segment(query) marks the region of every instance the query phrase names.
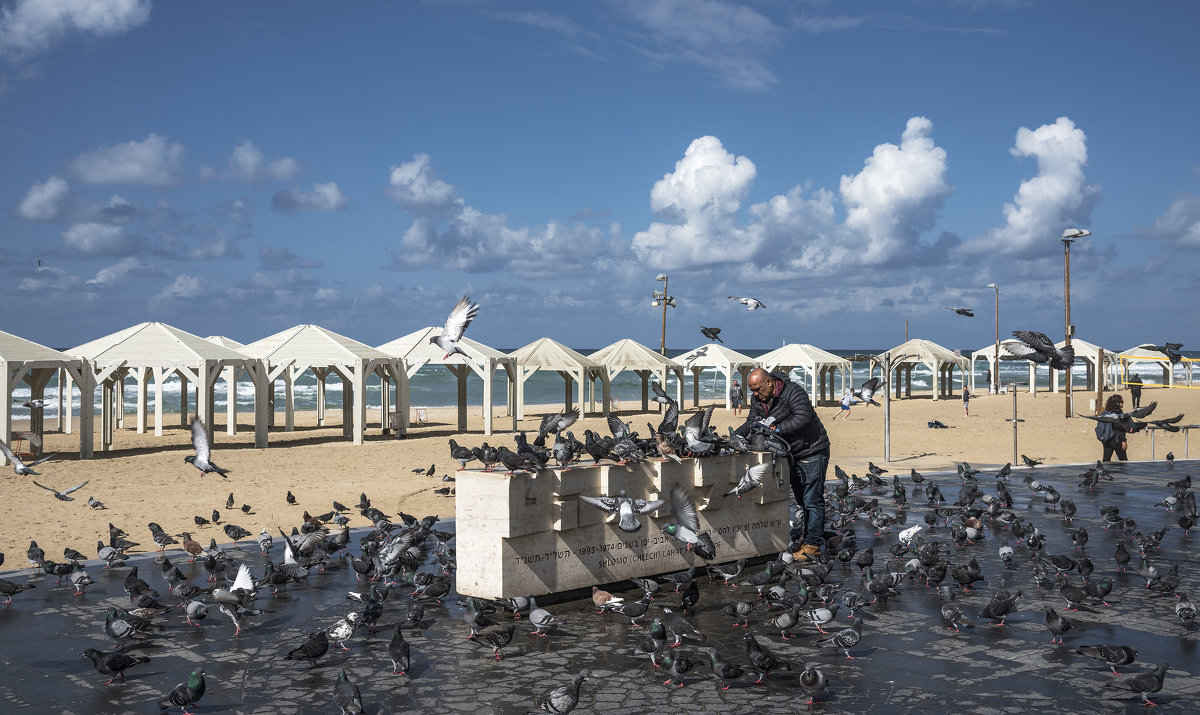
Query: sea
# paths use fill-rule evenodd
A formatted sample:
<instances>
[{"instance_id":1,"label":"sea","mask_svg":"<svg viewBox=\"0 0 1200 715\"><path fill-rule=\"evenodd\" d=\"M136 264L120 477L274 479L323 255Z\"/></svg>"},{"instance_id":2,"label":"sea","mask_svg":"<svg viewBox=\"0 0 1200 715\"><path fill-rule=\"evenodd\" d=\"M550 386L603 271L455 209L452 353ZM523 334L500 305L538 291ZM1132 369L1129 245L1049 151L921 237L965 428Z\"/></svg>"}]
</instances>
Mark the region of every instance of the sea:
<instances>
[{"instance_id":1,"label":"sea","mask_svg":"<svg viewBox=\"0 0 1200 715\"><path fill-rule=\"evenodd\" d=\"M457 379L443 366L424 366L410 381L411 407L453 406L457 404ZM533 374L525 383L525 404L561 404L564 393L564 381L556 372L542 370ZM632 371L626 371L613 378L610 395L622 405L640 405L641 381ZM316 410L317 380L309 371L299 378L293 390L296 410ZM724 379L714 367L699 374L701 400L721 399L726 389ZM1000 370L1001 384L1026 386L1029 378L1026 361L1002 360ZM1130 363L1130 370L1138 373L1146 386L1164 382L1160 363L1141 361ZM173 376L164 383L164 413L179 413L181 382ZM244 374L238 382L235 396L239 412L253 412L253 384ZM326 379L326 404L328 409L341 409L342 382L335 373ZM22 382L13 392L13 419L28 418L29 410L18 404L31 398L28 386ZM932 376L927 367L916 366L911 376L914 395L930 390ZM469 405L483 405L483 382L472 374L468 380L467 399ZM57 416L59 387L55 378L44 391L49 403L43 414L47 417ZM979 359L973 365L977 393L986 390L987 361ZM368 409L380 407L380 380L373 376L367 386ZM124 405L127 413L136 411L136 384L132 378L126 378ZM505 405L506 381L503 371L499 371L493 386L496 406ZM869 378L867 361L853 362L852 384L857 387ZM220 379L215 388L216 410L224 412L229 397L227 384ZM828 350L833 354L845 357L865 354L878 356L883 350ZM1086 383L1084 365L1077 363L1073 372L1073 387L1083 388ZM1036 381L1039 388L1049 388L1049 371L1043 367L1037 371ZM684 397L691 399L693 378L691 371L685 371ZM772 349L745 349L737 351L753 358L765 354ZM281 380L276 384L277 410L283 404L283 386ZM72 394L73 412L78 415L80 398L77 385ZM1175 366L1177 383L1185 380L1184 369L1182 364ZM672 374L665 389L674 395L676 380ZM93 408L98 415L100 408L100 393L97 389ZM149 391L149 409L154 410L154 390L152 384ZM802 369L794 369L791 377L797 381L804 377ZM1183 352L1184 357L1200 358L1200 351ZM195 410L194 385L188 385L193 389L188 408ZM668 356L675 357L688 351L667 350ZM960 374L954 371L955 391L959 390ZM576 350L586 356L599 348ZM840 391L841 383L835 377L834 390Z\"/></svg>"}]
</instances>

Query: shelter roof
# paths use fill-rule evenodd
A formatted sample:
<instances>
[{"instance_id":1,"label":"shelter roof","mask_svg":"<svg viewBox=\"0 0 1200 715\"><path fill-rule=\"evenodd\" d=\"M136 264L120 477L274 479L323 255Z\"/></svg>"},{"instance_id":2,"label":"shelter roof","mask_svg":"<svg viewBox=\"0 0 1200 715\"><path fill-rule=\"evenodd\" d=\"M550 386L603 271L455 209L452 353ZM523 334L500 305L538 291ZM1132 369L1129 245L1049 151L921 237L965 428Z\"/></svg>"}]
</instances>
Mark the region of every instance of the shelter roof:
<instances>
[{"instance_id":1,"label":"shelter roof","mask_svg":"<svg viewBox=\"0 0 1200 715\"><path fill-rule=\"evenodd\" d=\"M464 336L456 343L467 355L466 360L462 355L454 354L444 359L445 352L441 348L428 340L442 335L443 327L426 327L379 346L378 350L389 355L402 358L408 363L461 364L470 361L475 362L500 361L509 360L510 356L489 346Z\"/></svg>"},{"instance_id":2,"label":"shelter roof","mask_svg":"<svg viewBox=\"0 0 1200 715\"><path fill-rule=\"evenodd\" d=\"M239 342L230 338L223 336L216 335L212 336L207 336L205 340L232 350L237 350L244 346L244 343Z\"/></svg>"},{"instance_id":3,"label":"shelter roof","mask_svg":"<svg viewBox=\"0 0 1200 715\"><path fill-rule=\"evenodd\" d=\"M10 363L21 362L45 362L66 361L77 362L78 358L6 332L0 330L0 359Z\"/></svg>"},{"instance_id":4,"label":"shelter roof","mask_svg":"<svg viewBox=\"0 0 1200 715\"><path fill-rule=\"evenodd\" d=\"M610 369L625 369L659 371L663 369L677 370L683 367L678 361L666 357L637 342L630 339L623 339L594 352L588 356L592 360L604 365Z\"/></svg>"},{"instance_id":5,"label":"shelter roof","mask_svg":"<svg viewBox=\"0 0 1200 715\"><path fill-rule=\"evenodd\" d=\"M940 363L952 362L964 364L968 362L967 358L956 354L952 351L940 345L928 340L914 338L893 348L889 352L893 355L898 356L909 355L914 356L906 362Z\"/></svg>"},{"instance_id":6,"label":"shelter roof","mask_svg":"<svg viewBox=\"0 0 1200 715\"><path fill-rule=\"evenodd\" d=\"M700 367L724 367L728 365L758 365L760 361L716 343L709 343L700 346L674 359L689 368Z\"/></svg>"},{"instance_id":7,"label":"shelter roof","mask_svg":"<svg viewBox=\"0 0 1200 715\"><path fill-rule=\"evenodd\" d=\"M600 367L599 363L549 338L541 338L509 354L523 367L553 369L575 369L584 368L588 369Z\"/></svg>"},{"instance_id":8,"label":"shelter roof","mask_svg":"<svg viewBox=\"0 0 1200 715\"><path fill-rule=\"evenodd\" d=\"M313 324L301 324L251 343L239 349L240 353L248 357L265 360L270 364L276 365L295 361L308 365L337 364L361 360L389 360L391 356L365 344Z\"/></svg>"},{"instance_id":9,"label":"shelter roof","mask_svg":"<svg viewBox=\"0 0 1200 715\"><path fill-rule=\"evenodd\" d=\"M756 358L763 366L801 366L812 368L818 365L836 365L850 368L850 361L809 344L788 344Z\"/></svg>"},{"instance_id":10,"label":"shelter roof","mask_svg":"<svg viewBox=\"0 0 1200 715\"><path fill-rule=\"evenodd\" d=\"M158 365L174 363L193 363L210 360L223 360L245 361L245 355L164 323L147 321L69 349L65 352L97 362L124 361L131 365Z\"/></svg>"},{"instance_id":11,"label":"shelter roof","mask_svg":"<svg viewBox=\"0 0 1200 715\"><path fill-rule=\"evenodd\" d=\"M1022 360L1004 350L1005 345L1019 344L1021 342L1013 338L1000 340L1000 348L999 355L1001 360ZM984 357L989 357L993 356L995 349L995 343L992 343L971 352L972 360L977 356Z\"/></svg>"}]
</instances>

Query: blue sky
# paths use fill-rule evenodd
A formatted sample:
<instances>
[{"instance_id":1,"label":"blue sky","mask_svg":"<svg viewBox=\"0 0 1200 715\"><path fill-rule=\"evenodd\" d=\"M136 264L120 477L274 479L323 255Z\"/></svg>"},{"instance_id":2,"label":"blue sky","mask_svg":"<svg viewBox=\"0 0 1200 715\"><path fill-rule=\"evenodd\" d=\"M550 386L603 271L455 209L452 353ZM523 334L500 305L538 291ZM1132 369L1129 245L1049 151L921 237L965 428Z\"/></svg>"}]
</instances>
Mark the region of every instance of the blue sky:
<instances>
[{"instance_id":1,"label":"blue sky","mask_svg":"<svg viewBox=\"0 0 1200 715\"><path fill-rule=\"evenodd\" d=\"M575 347L597 348L626 336L657 347L661 314L649 304L657 273L667 272L677 305L668 316L668 347L689 349L703 341L699 325L718 326L733 346L769 349L784 340L835 348L886 348L910 334L969 350L992 342L993 281L1001 285L1001 333L1033 328L1061 340L1063 329L1063 229L1078 226L1094 232L1072 246L1072 316L1079 337L1119 350L1141 342L1200 344L1200 145L1193 78L1200 63L1196 3L963 1L869 2L663 0L568 2L153 3L148 0L0 0L0 256L7 331L65 348L148 319L248 342L300 323L316 323L373 345L437 323L464 293L483 305L467 336L510 349L547 335ZM769 307L751 314L727 300L728 295L754 296ZM957 317L946 306L976 307L975 319Z\"/></svg>"}]
</instances>

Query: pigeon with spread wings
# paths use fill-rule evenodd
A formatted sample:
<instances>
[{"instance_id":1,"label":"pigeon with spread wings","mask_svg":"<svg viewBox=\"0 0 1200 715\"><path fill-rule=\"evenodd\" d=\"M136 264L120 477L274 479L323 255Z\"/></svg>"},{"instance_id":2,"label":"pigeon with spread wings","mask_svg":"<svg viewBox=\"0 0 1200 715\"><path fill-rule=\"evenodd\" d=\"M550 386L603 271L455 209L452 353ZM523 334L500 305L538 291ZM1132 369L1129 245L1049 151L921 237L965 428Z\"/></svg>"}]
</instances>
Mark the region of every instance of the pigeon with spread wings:
<instances>
[{"instance_id":1,"label":"pigeon with spread wings","mask_svg":"<svg viewBox=\"0 0 1200 715\"><path fill-rule=\"evenodd\" d=\"M39 475L40 473L31 469L34 467L54 457L57 453L44 457L28 464L26 464L12 452L8 444L0 439L0 450L13 465L14 471L18 476L22 476Z\"/></svg>"},{"instance_id":2,"label":"pigeon with spread wings","mask_svg":"<svg viewBox=\"0 0 1200 715\"><path fill-rule=\"evenodd\" d=\"M62 491L61 492L53 488L41 484L33 480L34 485L52 492L56 499L63 501L73 501L75 498L67 496L73 492L77 491L88 483L88 481L84 481L84 482Z\"/></svg>"},{"instance_id":3,"label":"pigeon with spread wings","mask_svg":"<svg viewBox=\"0 0 1200 715\"><path fill-rule=\"evenodd\" d=\"M876 377L872 377L863 383L859 391L852 393L854 397L863 402L876 406L881 406L878 402L873 399L873 395L877 392L881 385L880 379Z\"/></svg>"},{"instance_id":4,"label":"pigeon with spread wings","mask_svg":"<svg viewBox=\"0 0 1200 715\"><path fill-rule=\"evenodd\" d=\"M470 323L477 315L479 308L479 303L472 303L469 297L464 296L452 310L446 320L442 331L440 335L429 338L429 342L437 345L445 351L444 360L453 354L465 354L457 345Z\"/></svg>"},{"instance_id":5,"label":"pigeon with spread wings","mask_svg":"<svg viewBox=\"0 0 1200 715\"><path fill-rule=\"evenodd\" d=\"M1105 422L1111 424L1118 430L1128 433L1135 433L1152 424L1160 426L1168 431L1179 431L1179 427L1174 427L1175 423L1183 419L1182 413L1176 417L1151 421L1137 421L1149 416L1157 406L1157 400L1144 406L1125 413L1118 414L1104 413L1097 415L1080 414L1079 416L1088 418L1098 422Z\"/></svg>"},{"instance_id":6,"label":"pigeon with spread wings","mask_svg":"<svg viewBox=\"0 0 1200 715\"><path fill-rule=\"evenodd\" d=\"M601 510L618 517L617 524L622 531L632 533L640 530L642 524L635 516L652 512L662 506L664 500L649 500L629 498L622 489L616 497L604 496L593 497L585 495L578 496L581 500Z\"/></svg>"},{"instance_id":7,"label":"pigeon with spread wings","mask_svg":"<svg viewBox=\"0 0 1200 715\"><path fill-rule=\"evenodd\" d=\"M721 329L713 327L708 327L701 325L700 330L703 335L713 341L723 343L724 341L719 336Z\"/></svg>"},{"instance_id":8,"label":"pigeon with spread wings","mask_svg":"<svg viewBox=\"0 0 1200 715\"><path fill-rule=\"evenodd\" d=\"M759 309L765 309L767 306L759 300L753 298L732 296L728 296L729 300L745 305L747 311L753 311Z\"/></svg>"},{"instance_id":9,"label":"pigeon with spread wings","mask_svg":"<svg viewBox=\"0 0 1200 715\"><path fill-rule=\"evenodd\" d=\"M671 506L675 522L666 524L661 527L662 532L686 544L688 549L693 551L702 558L710 561L716 559L715 545L710 534L700 532L700 528L697 507L682 487L675 486L670 494Z\"/></svg>"},{"instance_id":10,"label":"pigeon with spread wings","mask_svg":"<svg viewBox=\"0 0 1200 715\"><path fill-rule=\"evenodd\" d=\"M1056 348L1053 342L1044 334L1034 331L1019 331L1013 331L1013 335L1021 342L1005 341L1002 345L1006 351L1018 358L1025 359L1036 364L1048 363L1052 369L1065 370L1074 364L1074 351L1072 347L1065 346L1061 349Z\"/></svg>"},{"instance_id":11,"label":"pigeon with spread wings","mask_svg":"<svg viewBox=\"0 0 1200 715\"><path fill-rule=\"evenodd\" d=\"M184 461L191 464L205 474L214 472L225 478L229 470L218 467L211 459L211 452L212 444L211 437L203 421L196 417L191 423L192 441L196 454L186 456Z\"/></svg>"},{"instance_id":12,"label":"pigeon with spread wings","mask_svg":"<svg viewBox=\"0 0 1200 715\"><path fill-rule=\"evenodd\" d=\"M961 315L965 317L974 317L974 308L967 308L945 307L945 309L954 311L956 314Z\"/></svg>"},{"instance_id":13,"label":"pigeon with spread wings","mask_svg":"<svg viewBox=\"0 0 1200 715\"><path fill-rule=\"evenodd\" d=\"M1137 349L1147 350L1159 352L1167 356L1172 365L1179 363L1182 357L1178 351L1182 348L1182 344L1178 343L1165 343L1164 345L1144 344L1137 347Z\"/></svg>"}]
</instances>

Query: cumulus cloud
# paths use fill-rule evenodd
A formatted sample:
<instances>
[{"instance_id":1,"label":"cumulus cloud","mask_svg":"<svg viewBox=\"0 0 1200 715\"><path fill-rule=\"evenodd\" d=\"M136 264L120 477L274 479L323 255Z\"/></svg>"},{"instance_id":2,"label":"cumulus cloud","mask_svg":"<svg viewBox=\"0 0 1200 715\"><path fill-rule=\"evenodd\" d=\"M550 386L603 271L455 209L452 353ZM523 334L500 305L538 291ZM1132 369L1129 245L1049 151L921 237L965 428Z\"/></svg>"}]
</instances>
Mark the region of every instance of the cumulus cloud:
<instances>
[{"instance_id":1,"label":"cumulus cloud","mask_svg":"<svg viewBox=\"0 0 1200 715\"><path fill-rule=\"evenodd\" d=\"M93 278L86 281L88 285L95 287L114 287L129 282L135 282L151 276L162 275L162 270L148 263L139 256L129 256L118 262L100 269Z\"/></svg>"},{"instance_id":2,"label":"cumulus cloud","mask_svg":"<svg viewBox=\"0 0 1200 715\"><path fill-rule=\"evenodd\" d=\"M289 182L299 174L302 168L299 162L291 157L282 157L269 162L265 161L263 153L250 140L246 140L234 148L228 160L224 175L231 180L257 183L270 182Z\"/></svg>"},{"instance_id":3,"label":"cumulus cloud","mask_svg":"<svg viewBox=\"0 0 1200 715\"><path fill-rule=\"evenodd\" d=\"M171 143L164 137L151 133L142 141L132 141L110 146L105 146L80 156L72 163L72 169L86 184L142 184L154 186L170 186L177 183L186 151L180 143Z\"/></svg>"},{"instance_id":4,"label":"cumulus cloud","mask_svg":"<svg viewBox=\"0 0 1200 715\"><path fill-rule=\"evenodd\" d=\"M16 211L18 217L27 221L50 221L61 220L67 208L70 191L68 183L62 178L52 175L45 182L33 184L19 204Z\"/></svg>"},{"instance_id":5,"label":"cumulus cloud","mask_svg":"<svg viewBox=\"0 0 1200 715\"><path fill-rule=\"evenodd\" d=\"M62 235L62 242L65 247L86 255L119 257L131 255L139 250L145 242L141 237L129 234L120 226L93 222L72 224Z\"/></svg>"},{"instance_id":6,"label":"cumulus cloud","mask_svg":"<svg viewBox=\"0 0 1200 715\"><path fill-rule=\"evenodd\" d=\"M963 244L967 253L993 252L1019 257L1030 257L1046 253L1058 247L1057 240L1065 227L1090 223L1091 210L1099 194L1099 187L1088 184L1084 171L1087 161L1086 135L1068 118L1060 116L1055 123L1044 125L1034 130L1023 127L1018 130L1015 144L1010 151L1017 158L1034 157L1037 161L1037 175L1021 183L1012 202L1004 204L1005 225L991 229L987 233Z\"/></svg>"},{"instance_id":7,"label":"cumulus cloud","mask_svg":"<svg viewBox=\"0 0 1200 715\"><path fill-rule=\"evenodd\" d=\"M175 279L151 299L150 305L155 307L157 303L178 300L185 300L204 296L206 292L206 283L202 277L185 274L178 274Z\"/></svg>"},{"instance_id":8,"label":"cumulus cloud","mask_svg":"<svg viewBox=\"0 0 1200 715\"><path fill-rule=\"evenodd\" d=\"M276 193L272 200L272 206L278 210L290 213L305 211L322 211L326 212L344 210L349 206L349 198L342 193L335 182L316 182L312 191L306 191L297 187L291 187Z\"/></svg>"},{"instance_id":9,"label":"cumulus cloud","mask_svg":"<svg viewBox=\"0 0 1200 715\"><path fill-rule=\"evenodd\" d=\"M750 159L728 153L717 137L705 136L692 141L674 170L655 183L650 194L651 209L673 222L655 222L633 237L632 247L640 259L662 269L689 268L736 260L756 251L763 236L760 231L737 226L736 213L756 177L756 167Z\"/></svg>"},{"instance_id":10,"label":"cumulus cloud","mask_svg":"<svg viewBox=\"0 0 1200 715\"><path fill-rule=\"evenodd\" d=\"M0 53L17 59L38 54L75 35L115 36L143 24L149 19L151 4L149 0L18 0L14 6L0 10Z\"/></svg>"},{"instance_id":11,"label":"cumulus cloud","mask_svg":"<svg viewBox=\"0 0 1200 715\"><path fill-rule=\"evenodd\" d=\"M653 44L642 49L649 57L665 62L676 61L685 62L706 68L730 87L751 91L762 91L777 83L777 79L761 55L768 49L778 46L782 41L783 29L751 7L714 0L624 0L619 3L626 13L651 33Z\"/></svg>"},{"instance_id":12,"label":"cumulus cloud","mask_svg":"<svg viewBox=\"0 0 1200 715\"><path fill-rule=\"evenodd\" d=\"M1164 213L1156 219L1152 229L1143 232L1166 239L1179 248L1200 249L1200 197L1188 195L1175 199Z\"/></svg>"},{"instance_id":13,"label":"cumulus cloud","mask_svg":"<svg viewBox=\"0 0 1200 715\"><path fill-rule=\"evenodd\" d=\"M455 188L451 185L438 179L432 167L432 158L427 154L419 153L411 161L391 166L388 186L383 189L383 193L395 201L405 209L413 213L424 216L434 216L443 215L458 203Z\"/></svg>"},{"instance_id":14,"label":"cumulus cloud","mask_svg":"<svg viewBox=\"0 0 1200 715\"><path fill-rule=\"evenodd\" d=\"M259 249L258 256L262 270L275 271L293 269L312 269L324 266L322 261L302 258L286 248L268 246L264 246Z\"/></svg>"}]
</instances>

